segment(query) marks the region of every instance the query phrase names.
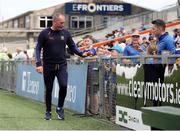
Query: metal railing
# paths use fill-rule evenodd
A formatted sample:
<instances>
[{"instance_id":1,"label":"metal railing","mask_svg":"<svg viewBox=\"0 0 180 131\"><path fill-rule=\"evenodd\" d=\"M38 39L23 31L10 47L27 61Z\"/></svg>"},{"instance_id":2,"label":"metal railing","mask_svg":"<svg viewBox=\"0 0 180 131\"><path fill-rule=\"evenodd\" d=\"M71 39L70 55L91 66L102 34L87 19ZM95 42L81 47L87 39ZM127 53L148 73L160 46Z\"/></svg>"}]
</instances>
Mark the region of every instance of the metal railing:
<instances>
[{"instance_id":1,"label":"metal railing","mask_svg":"<svg viewBox=\"0 0 180 131\"><path fill-rule=\"evenodd\" d=\"M143 55L143 54L139 56L120 56L117 58L109 58L103 57L95 58L77 59L76 60L68 59L68 63L73 64L79 64L88 63L90 67L89 70L92 70L89 72L97 71L102 67L102 63L100 62L105 61L114 60L118 63L122 65L141 64L149 64L148 61L149 58L159 59L159 62L155 64L171 64L175 63L175 58L180 58L180 55L169 55L165 53L162 55L156 55L158 56L150 55ZM17 65L21 63L26 64L31 64L34 62L30 61L0 61L0 77L1 75L0 84L0 88L3 88L11 91L15 91L17 67ZM126 63L122 60L126 59L133 60L129 63ZM97 83L97 82L93 84L90 85L98 84ZM132 61L135 59L137 61ZM94 79L93 77L93 80L96 80L96 78ZM99 77L101 77L100 75ZM97 74L96 75L97 77Z\"/></svg>"},{"instance_id":2,"label":"metal railing","mask_svg":"<svg viewBox=\"0 0 180 131\"><path fill-rule=\"evenodd\" d=\"M0 88L3 89L14 92L16 91L16 82L17 72L17 68L18 64L31 64L31 61L0 61Z\"/></svg>"},{"instance_id":3,"label":"metal railing","mask_svg":"<svg viewBox=\"0 0 180 131\"><path fill-rule=\"evenodd\" d=\"M94 58L78 59L78 61L73 61L70 59L68 60L69 64L79 64L88 63L88 75L87 86L86 109L86 113L88 114L92 114L97 115L102 118L108 119L114 121L115 119L116 112L117 98L117 91L116 70L116 64L125 65L148 64L147 60L150 58L159 59L161 59L161 63L157 63L160 64L171 64L175 63L176 58L180 58L180 55L170 55L152 56L142 55L140 56L120 56L117 58L106 58L102 57ZM15 93L16 88L16 84L17 68L18 64L30 64L31 66L32 62L31 61L25 62L27 61L0 61L0 77L1 75L0 84L0 88L10 91L14 91ZM124 63L124 59L134 59L138 60L138 64L137 61L134 64L132 60L132 63Z\"/></svg>"}]
</instances>

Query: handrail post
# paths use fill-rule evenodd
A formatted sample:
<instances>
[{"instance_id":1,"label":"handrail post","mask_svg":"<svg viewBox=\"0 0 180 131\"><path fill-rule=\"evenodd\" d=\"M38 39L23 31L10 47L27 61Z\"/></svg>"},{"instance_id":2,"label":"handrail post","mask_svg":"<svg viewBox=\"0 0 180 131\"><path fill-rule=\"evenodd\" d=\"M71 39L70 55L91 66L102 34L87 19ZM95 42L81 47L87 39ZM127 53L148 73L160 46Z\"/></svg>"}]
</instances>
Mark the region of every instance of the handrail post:
<instances>
[{"instance_id":1,"label":"handrail post","mask_svg":"<svg viewBox=\"0 0 180 131\"><path fill-rule=\"evenodd\" d=\"M99 59L99 86L100 96L99 100L100 98L99 107L99 113L100 117L103 117L104 115L104 72L103 61L101 57Z\"/></svg>"}]
</instances>

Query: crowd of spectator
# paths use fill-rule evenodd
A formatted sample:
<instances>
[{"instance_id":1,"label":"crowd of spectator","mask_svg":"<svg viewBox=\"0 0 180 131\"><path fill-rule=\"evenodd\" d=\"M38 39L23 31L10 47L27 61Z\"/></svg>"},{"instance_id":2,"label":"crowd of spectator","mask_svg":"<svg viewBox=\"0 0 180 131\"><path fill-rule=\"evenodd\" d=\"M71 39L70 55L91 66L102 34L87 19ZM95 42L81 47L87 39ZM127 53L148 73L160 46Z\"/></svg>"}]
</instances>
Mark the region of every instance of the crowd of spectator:
<instances>
[{"instance_id":1,"label":"crowd of spectator","mask_svg":"<svg viewBox=\"0 0 180 131\"><path fill-rule=\"evenodd\" d=\"M86 35L86 36L82 38L82 40L77 43L78 48L79 47L83 47L86 49L83 51L87 52L88 56L93 57L118 57L119 55L126 56L138 56L142 54L147 55L160 55L158 52L158 47L157 43L159 40L158 36L156 36L151 32L147 35L143 37L140 36L140 31L143 31L147 29L144 25L138 29L132 29L131 34L129 39L125 39L124 36L126 33L124 28L122 27L118 30L116 30L111 33L106 35L108 41L109 39L110 41L105 44L98 47L93 47L93 43L94 44L98 42L94 37L90 35ZM172 44L176 47L174 52L168 52L171 54L180 54L180 29L178 28L177 28L173 30L173 36L171 36L174 41L175 42L170 44ZM124 59L123 62L126 63L137 62L136 59ZM148 60L149 64L152 64L158 62L155 60L156 61L151 61L154 59L152 58ZM114 40L114 38L121 38L118 40ZM179 63L179 59L177 59L178 65ZM168 34L168 32L165 33Z\"/></svg>"},{"instance_id":2,"label":"crowd of spectator","mask_svg":"<svg viewBox=\"0 0 180 131\"><path fill-rule=\"evenodd\" d=\"M93 47L93 44L101 42L97 40L95 36L89 35L84 36L78 43L77 41L77 47L79 48L83 47L84 48L84 52L86 52L87 56L92 57L107 57L105 58L114 57L118 57L119 55L126 56L137 56L142 54L142 53L146 55L157 55L158 53L158 46L157 48L158 37L157 37L151 32L147 35L143 37L141 37L139 33L144 30L149 29L149 26L142 24L142 26L141 27L137 29L133 28L130 32L126 32L125 28L123 27L118 28L120 29L115 30L111 33L107 33L106 37L109 42L103 45L97 47ZM33 57L29 57L29 55L26 50L24 50L20 48L16 48L16 52L12 54L8 53L8 51L6 47L4 47L0 49L0 60L29 60L33 59ZM180 54L180 28L175 28L173 31L173 36L174 44L176 48L174 53L172 54ZM136 62L135 58L130 60L128 59L124 59L123 62L126 63ZM70 56L74 55L67 47L67 58L70 58ZM127 39L124 38L125 35L130 35L131 37ZM151 58L149 62L150 64L154 63ZM177 60L178 64L180 62L180 58L178 58ZM115 38L119 38L119 40L115 40Z\"/></svg>"},{"instance_id":3,"label":"crowd of spectator","mask_svg":"<svg viewBox=\"0 0 180 131\"><path fill-rule=\"evenodd\" d=\"M24 50L18 47L16 48L16 52L12 54L10 53L8 53L8 49L5 47L3 47L0 51L0 61L6 61L10 60L21 61L26 61L30 60L29 56L27 52L27 50Z\"/></svg>"}]
</instances>

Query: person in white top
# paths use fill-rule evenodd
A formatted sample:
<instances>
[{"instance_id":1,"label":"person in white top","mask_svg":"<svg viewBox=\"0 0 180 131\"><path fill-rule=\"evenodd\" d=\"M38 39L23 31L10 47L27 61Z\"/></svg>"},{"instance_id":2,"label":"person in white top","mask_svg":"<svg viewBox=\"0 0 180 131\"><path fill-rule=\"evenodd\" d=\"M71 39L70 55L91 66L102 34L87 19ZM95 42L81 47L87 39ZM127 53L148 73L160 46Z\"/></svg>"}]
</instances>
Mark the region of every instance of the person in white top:
<instances>
[{"instance_id":1,"label":"person in white top","mask_svg":"<svg viewBox=\"0 0 180 131\"><path fill-rule=\"evenodd\" d=\"M26 61L27 59L26 54L21 50L23 49L17 48L16 49L16 55L14 56L14 60Z\"/></svg>"}]
</instances>

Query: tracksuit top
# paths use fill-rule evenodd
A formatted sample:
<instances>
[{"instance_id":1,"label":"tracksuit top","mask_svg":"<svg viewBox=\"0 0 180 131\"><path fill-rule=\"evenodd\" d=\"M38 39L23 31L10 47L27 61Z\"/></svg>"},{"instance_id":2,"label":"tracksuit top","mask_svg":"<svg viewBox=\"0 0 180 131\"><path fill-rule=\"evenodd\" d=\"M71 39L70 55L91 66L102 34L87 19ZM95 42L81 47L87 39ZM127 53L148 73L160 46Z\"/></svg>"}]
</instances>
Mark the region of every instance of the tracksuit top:
<instances>
[{"instance_id":1,"label":"tracksuit top","mask_svg":"<svg viewBox=\"0 0 180 131\"><path fill-rule=\"evenodd\" d=\"M38 41L36 47L36 66L40 66L42 65L40 57L41 52L41 48L43 48L43 63L46 64L58 64L63 65L67 63L66 60L66 45L68 45L69 49L76 54L80 56L82 56L82 52L77 48L70 34L67 30L63 29L58 31L52 30L49 26L49 28L44 29L40 34L38 38Z\"/></svg>"}]
</instances>

